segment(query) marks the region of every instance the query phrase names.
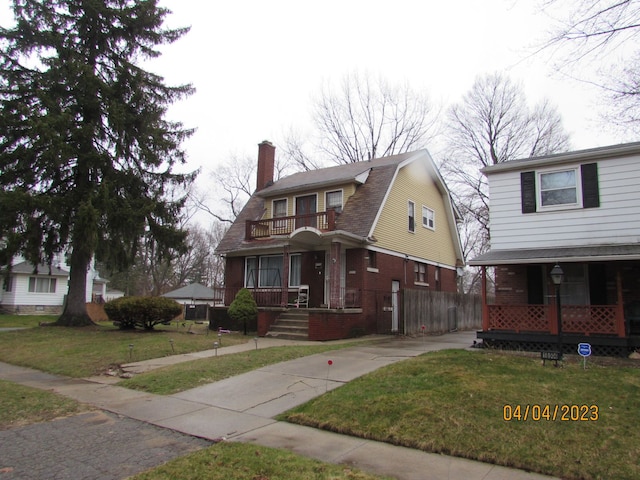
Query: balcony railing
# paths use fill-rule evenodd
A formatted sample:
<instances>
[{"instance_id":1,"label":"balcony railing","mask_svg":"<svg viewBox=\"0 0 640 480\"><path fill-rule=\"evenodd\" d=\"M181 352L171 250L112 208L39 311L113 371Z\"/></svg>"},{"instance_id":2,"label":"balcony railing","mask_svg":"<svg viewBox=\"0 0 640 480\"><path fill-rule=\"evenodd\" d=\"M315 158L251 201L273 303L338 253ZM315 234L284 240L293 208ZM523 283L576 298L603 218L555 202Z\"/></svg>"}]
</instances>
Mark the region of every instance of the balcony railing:
<instances>
[{"instance_id":1,"label":"balcony railing","mask_svg":"<svg viewBox=\"0 0 640 480\"><path fill-rule=\"evenodd\" d=\"M280 235L286 235L290 234L297 229L303 227L311 227L323 231L331 231L335 230L336 212L332 209L325 212L320 212L312 214L300 215L259 220L246 222L246 239L249 240Z\"/></svg>"}]
</instances>

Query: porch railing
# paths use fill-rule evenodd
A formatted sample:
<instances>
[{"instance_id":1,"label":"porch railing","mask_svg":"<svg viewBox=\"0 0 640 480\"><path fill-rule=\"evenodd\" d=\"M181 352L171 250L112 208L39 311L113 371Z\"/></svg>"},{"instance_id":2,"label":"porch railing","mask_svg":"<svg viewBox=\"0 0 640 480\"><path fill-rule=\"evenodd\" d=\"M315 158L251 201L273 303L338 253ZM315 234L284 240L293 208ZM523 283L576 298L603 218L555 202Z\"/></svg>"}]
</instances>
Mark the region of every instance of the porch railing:
<instances>
[{"instance_id":1,"label":"porch railing","mask_svg":"<svg viewBox=\"0 0 640 480\"><path fill-rule=\"evenodd\" d=\"M251 288L250 290L254 299L259 307L282 307L283 288L274 287L272 288ZM333 308L358 308L362 306L361 290L353 288L342 288L340 294L340 304L330 306ZM234 299L240 288L214 288L215 295L214 304L220 306L224 305L228 306ZM286 288L286 297L288 301L286 306L292 307L297 294L297 288Z\"/></svg>"},{"instance_id":2,"label":"porch railing","mask_svg":"<svg viewBox=\"0 0 640 480\"><path fill-rule=\"evenodd\" d=\"M297 229L305 226L315 228L321 231L335 231L336 211L332 209L325 212L320 212L312 214L282 217L252 221L246 221L246 229L245 236L247 240L262 238L278 235L286 235L290 234Z\"/></svg>"},{"instance_id":3,"label":"porch railing","mask_svg":"<svg viewBox=\"0 0 640 480\"><path fill-rule=\"evenodd\" d=\"M503 330L519 332L535 332L557 334L557 323L555 305L486 305L489 330ZM620 335L620 308L616 305L562 305L562 331L565 333L584 334L582 335L601 334Z\"/></svg>"}]
</instances>

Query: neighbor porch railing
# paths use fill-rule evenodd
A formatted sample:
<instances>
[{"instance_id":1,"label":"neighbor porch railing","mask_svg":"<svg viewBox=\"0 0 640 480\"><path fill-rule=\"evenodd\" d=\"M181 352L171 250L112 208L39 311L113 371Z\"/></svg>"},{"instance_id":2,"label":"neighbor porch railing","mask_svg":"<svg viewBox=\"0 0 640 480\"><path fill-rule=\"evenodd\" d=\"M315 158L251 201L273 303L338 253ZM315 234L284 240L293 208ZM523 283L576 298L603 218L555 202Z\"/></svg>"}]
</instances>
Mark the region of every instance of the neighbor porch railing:
<instances>
[{"instance_id":1,"label":"neighbor porch railing","mask_svg":"<svg viewBox=\"0 0 640 480\"><path fill-rule=\"evenodd\" d=\"M485 305L487 320L485 327L489 330L502 330L518 332L534 332L558 334L556 306L552 305ZM622 307L617 305L562 305L562 332L587 335L598 334L606 334L624 336L624 315Z\"/></svg>"},{"instance_id":2,"label":"neighbor porch railing","mask_svg":"<svg viewBox=\"0 0 640 480\"><path fill-rule=\"evenodd\" d=\"M299 228L306 227L311 227L323 231L331 231L335 230L336 212L332 209L325 212L320 212L312 214L282 217L252 221L246 221L246 227L245 238L249 240L268 237L276 235L287 235Z\"/></svg>"}]
</instances>

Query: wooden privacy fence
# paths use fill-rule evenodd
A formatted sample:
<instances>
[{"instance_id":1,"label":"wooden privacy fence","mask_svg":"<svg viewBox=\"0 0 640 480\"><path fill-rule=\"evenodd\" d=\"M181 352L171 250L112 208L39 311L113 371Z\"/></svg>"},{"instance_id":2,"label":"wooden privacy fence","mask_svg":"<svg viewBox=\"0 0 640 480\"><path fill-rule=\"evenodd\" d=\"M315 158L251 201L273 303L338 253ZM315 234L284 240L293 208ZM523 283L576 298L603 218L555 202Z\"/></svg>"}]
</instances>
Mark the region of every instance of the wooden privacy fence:
<instances>
[{"instance_id":1,"label":"wooden privacy fence","mask_svg":"<svg viewBox=\"0 0 640 480\"><path fill-rule=\"evenodd\" d=\"M430 291L424 290L405 289L403 297L403 315L405 334L409 335L422 333L422 326L425 326L425 333L439 333L457 330L481 329L482 325L482 312L481 297L477 295Z\"/></svg>"}]
</instances>

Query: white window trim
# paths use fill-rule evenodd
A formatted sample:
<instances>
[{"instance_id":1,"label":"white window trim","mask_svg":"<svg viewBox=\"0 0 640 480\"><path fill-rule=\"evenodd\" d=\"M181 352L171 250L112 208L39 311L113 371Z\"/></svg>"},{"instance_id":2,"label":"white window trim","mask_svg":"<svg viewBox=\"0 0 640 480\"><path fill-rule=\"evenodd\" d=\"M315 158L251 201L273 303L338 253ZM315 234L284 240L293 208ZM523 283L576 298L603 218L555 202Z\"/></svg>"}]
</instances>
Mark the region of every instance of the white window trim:
<instances>
[{"instance_id":1,"label":"white window trim","mask_svg":"<svg viewBox=\"0 0 640 480\"><path fill-rule=\"evenodd\" d=\"M289 254L289 270L288 287L291 288L296 288L300 286L298 285L294 285L291 283L291 279L293 270L292 265L292 261L293 257L300 257L300 276L302 277L302 254L300 253ZM302 284L302 279L301 277L300 280L300 284Z\"/></svg>"},{"instance_id":2,"label":"white window trim","mask_svg":"<svg viewBox=\"0 0 640 480\"><path fill-rule=\"evenodd\" d=\"M245 264L244 287L246 288L257 288L258 283L259 267L258 257L254 256L248 256L250 257L245 257ZM250 259L254 259L256 262L256 267L255 269L256 275L254 278L254 285L250 287L248 284L249 275L248 264Z\"/></svg>"},{"instance_id":3,"label":"white window trim","mask_svg":"<svg viewBox=\"0 0 640 480\"><path fill-rule=\"evenodd\" d=\"M537 211L541 212L546 211L555 211L562 210L579 209L583 208L582 183L580 166L577 166L569 168L558 168L538 170L536 172L536 195ZM576 189L576 203L549 205L544 206L542 203L542 175L553 173L567 172L570 171L575 171Z\"/></svg>"},{"instance_id":4,"label":"white window trim","mask_svg":"<svg viewBox=\"0 0 640 480\"><path fill-rule=\"evenodd\" d=\"M326 212L330 208L328 204L328 195L331 193L339 193L340 195L340 206L338 212L341 212L344 207L344 190L342 189L336 189L334 190L326 191L324 195L324 203L325 201L324 209Z\"/></svg>"},{"instance_id":5,"label":"white window trim","mask_svg":"<svg viewBox=\"0 0 640 480\"><path fill-rule=\"evenodd\" d=\"M272 201L271 210L271 214L272 218L282 218L280 217L276 217L275 214L275 203L278 202L284 201L285 203L285 217L288 216L288 198L284 197L286 198L281 198L273 199Z\"/></svg>"},{"instance_id":6,"label":"white window trim","mask_svg":"<svg viewBox=\"0 0 640 480\"><path fill-rule=\"evenodd\" d=\"M284 283L282 277L280 279L281 285L262 285L260 281L260 277L261 277L260 273L264 270L262 267L262 263L263 259L270 258L274 258L278 257L283 260L283 254L275 254L273 255L263 255L258 258L258 288L281 288L282 284ZM288 278L287 281L288 284Z\"/></svg>"},{"instance_id":7,"label":"white window trim","mask_svg":"<svg viewBox=\"0 0 640 480\"><path fill-rule=\"evenodd\" d=\"M422 223L423 227L431 230L435 231L436 227L435 216L435 211L432 209L424 205L422 205L422 218L423 222ZM424 217L425 219L424 211L426 210L431 213L432 220L433 224L433 226L429 226L429 225L424 223Z\"/></svg>"}]
</instances>

